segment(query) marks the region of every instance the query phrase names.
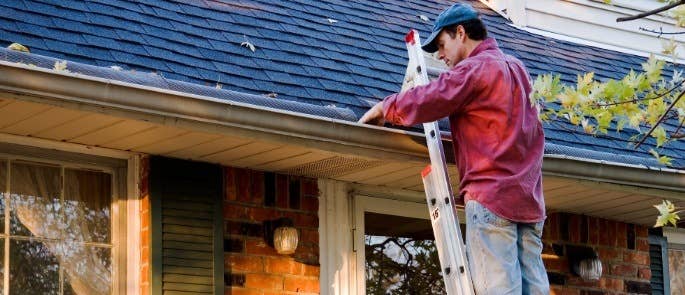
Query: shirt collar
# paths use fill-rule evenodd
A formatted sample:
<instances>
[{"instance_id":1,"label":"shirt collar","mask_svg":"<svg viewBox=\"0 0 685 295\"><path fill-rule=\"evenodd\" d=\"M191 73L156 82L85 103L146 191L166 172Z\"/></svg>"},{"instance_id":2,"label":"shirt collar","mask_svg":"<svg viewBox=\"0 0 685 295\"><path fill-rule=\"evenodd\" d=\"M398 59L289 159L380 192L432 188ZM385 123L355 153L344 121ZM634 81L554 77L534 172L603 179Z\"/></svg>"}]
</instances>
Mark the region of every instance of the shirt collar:
<instances>
[{"instance_id":1,"label":"shirt collar","mask_svg":"<svg viewBox=\"0 0 685 295\"><path fill-rule=\"evenodd\" d=\"M482 52L487 50L498 49L498 45L496 40L493 37L489 37L484 40L470 53L469 57L472 57Z\"/></svg>"}]
</instances>

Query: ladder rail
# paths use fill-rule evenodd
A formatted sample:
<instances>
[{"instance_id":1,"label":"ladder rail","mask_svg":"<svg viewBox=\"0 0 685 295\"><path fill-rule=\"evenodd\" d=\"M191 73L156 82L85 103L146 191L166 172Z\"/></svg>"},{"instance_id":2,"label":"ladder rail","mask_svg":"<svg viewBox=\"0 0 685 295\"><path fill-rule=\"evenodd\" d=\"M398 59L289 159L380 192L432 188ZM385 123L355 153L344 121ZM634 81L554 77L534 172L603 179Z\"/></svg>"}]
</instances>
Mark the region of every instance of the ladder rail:
<instances>
[{"instance_id":1,"label":"ladder rail","mask_svg":"<svg viewBox=\"0 0 685 295\"><path fill-rule=\"evenodd\" d=\"M431 162L422 173L428 208L434 233L435 241L447 294L452 295L473 295L474 291L470 274L456 210L456 204L450 183L438 122L423 123ZM409 55L409 61L402 89L404 91L412 87L429 84L428 72L420 44L419 34L416 30L412 30L405 36L405 41Z\"/></svg>"}]
</instances>

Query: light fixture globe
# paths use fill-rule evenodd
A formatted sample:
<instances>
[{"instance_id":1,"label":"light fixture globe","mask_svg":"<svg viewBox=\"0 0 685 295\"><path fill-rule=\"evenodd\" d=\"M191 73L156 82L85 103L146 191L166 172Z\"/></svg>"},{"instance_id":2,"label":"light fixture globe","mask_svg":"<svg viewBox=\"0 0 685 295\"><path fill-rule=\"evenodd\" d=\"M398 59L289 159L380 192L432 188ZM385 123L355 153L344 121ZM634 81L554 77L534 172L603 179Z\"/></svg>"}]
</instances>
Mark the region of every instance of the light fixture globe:
<instances>
[{"instance_id":1,"label":"light fixture globe","mask_svg":"<svg viewBox=\"0 0 685 295\"><path fill-rule=\"evenodd\" d=\"M274 247L278 254L282 254L286 255L295 253L298 244L299 238L298 234L297 229L291 226L283 226L275 229L273 239L274 243Z\"/></svg>"}]
</instances>

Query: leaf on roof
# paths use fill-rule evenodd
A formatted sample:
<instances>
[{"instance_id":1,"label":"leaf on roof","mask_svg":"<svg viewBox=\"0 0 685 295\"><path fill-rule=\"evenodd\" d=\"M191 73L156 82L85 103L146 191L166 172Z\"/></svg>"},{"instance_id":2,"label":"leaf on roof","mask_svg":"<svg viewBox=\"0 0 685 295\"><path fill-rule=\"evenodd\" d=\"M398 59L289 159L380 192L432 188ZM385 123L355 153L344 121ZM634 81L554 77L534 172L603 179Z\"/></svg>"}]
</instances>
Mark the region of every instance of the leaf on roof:
<instances>
[{"instance_id":1,"label":"leaf on roof","mask_svg":"<svg viewBox=\"0 0 685 295\"><path fill-rule=\"evenodd\" d=\"M270 98L277 98L278 96L278 94L273 92L265 94L262 94L262 96Z\"/></svg>"},{"instance_id":2,"label":"leaf on roof","mask_svg":"<svg viewBox=\"0 0 685 295\"><path fill-rule=\"evenodd\" d=\"M649 149L651 150L649 151L657 160L660 164L667 166L671 166L672 164L672 158L665 156L660 156L658 152L653 149Z\"/></svg>"},{"instance_id":3,"label":"leaf on roof","mask_svg":"<svg viewBox=\"0 0 685 295\"><path fill-rule=\"evenodd\" d=\"M122 69L122 67L114 65L112 66L110 66L110 68L117 71L121 71Z\"/></svg>"},{"instance_id":4,"label":"leaf on roof","mask_svg":"<svg viewBox=\"0 0 685 295\"><path fill-rule=\"evenodd\" d=\"M241 43L241 46L244 46L249 49L253 52L255 52L256 49L254 45L248 41L245 41Z\"/></svg>"},{"instance_id":5,"label":"leaf on roof","mask_svg":"<svg viewBox=\"0 0 685 295\"><path fill-rule=\"evenodd\" d=\"M243 46L249 49L253 52L255 52L256 48L254 44L248 39L246 35L243 35L245 41L241 43L241 47Z\"/></svg>"},{"instance_id":6,"label":"leaf on roof","mask_svg":"<svg viewBox=\"0 0 685 295\"><path fill-rule=\"evenodd\" d=\"M217 82L215 88L218 89L222 89L222 84L221 84Z\"/></svg>"},{"instance_id":7,"label":"leaf on roof","mask_svg":"<svg viewBox=\"0 0 685 295\"><path fill-rule=\"evenodd\" d=\"M59 71L67 71L67 61L65 60L63 61L55 61L55 63L53 67L54 70Z\"/></svg>"},{"instance_id":8,"label":"leaf on roof","mask_svg":"<svg viewBox=\"0 0 685 295\"><path fill-rule=\"evenodd\" d=\"M417 16L422 20L426 22L428 22L431 20L428 17L422 14Z\"/></svg>"},{"instance_id":9,"label":"leaf on roof","mask_svg":"<svg viewBox=\"0 0 685 295\"><path fill-rule=\"evenodd\" d=\"M328 18L327 17L327 21L331 24L337 23L338 21L334 19Z\"/></svg>"},{"instance_id":10,"label":"leaf on roof","mask_svg":"<svg viewBox=\"0 0 685 295\"><path fill-rule=\"evenodd\" d=\"M18 51L25 52L29 53L30 52L28 48L25 46L21 44L17 43L12 43L7 47L8 49Z\"/></svg>"}]
</instances>

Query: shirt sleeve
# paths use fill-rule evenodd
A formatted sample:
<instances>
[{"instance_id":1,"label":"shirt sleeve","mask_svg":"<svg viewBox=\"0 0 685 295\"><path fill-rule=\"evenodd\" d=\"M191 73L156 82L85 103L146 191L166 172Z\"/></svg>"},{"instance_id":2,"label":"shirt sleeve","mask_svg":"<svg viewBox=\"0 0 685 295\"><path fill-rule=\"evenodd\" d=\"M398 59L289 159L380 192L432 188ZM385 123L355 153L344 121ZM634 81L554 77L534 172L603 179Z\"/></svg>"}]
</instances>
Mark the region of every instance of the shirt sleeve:
<instances>
[{"instance_id":1,"label":"shirt sleeve","mask_svg":"<svg viewBox=\"0 0 685 295\"><path fill-rule=\"evenodd\" d=\"M469 102L474 90L478 88L477 81L477 77L480 67L472 64L467 64L459 65L453 69L440 75L437 79L426 85L414 87L404 92L391 95L385 98L383 102L383 111L386 121L397 125L410 126L419 123L431 122L448 116L453 113L460 111Z\"/></svg>"}]
</instances>

